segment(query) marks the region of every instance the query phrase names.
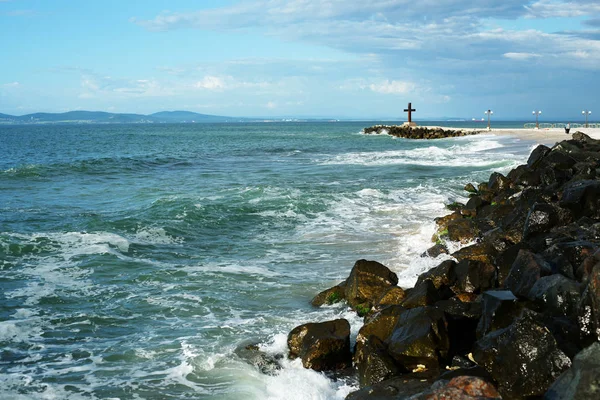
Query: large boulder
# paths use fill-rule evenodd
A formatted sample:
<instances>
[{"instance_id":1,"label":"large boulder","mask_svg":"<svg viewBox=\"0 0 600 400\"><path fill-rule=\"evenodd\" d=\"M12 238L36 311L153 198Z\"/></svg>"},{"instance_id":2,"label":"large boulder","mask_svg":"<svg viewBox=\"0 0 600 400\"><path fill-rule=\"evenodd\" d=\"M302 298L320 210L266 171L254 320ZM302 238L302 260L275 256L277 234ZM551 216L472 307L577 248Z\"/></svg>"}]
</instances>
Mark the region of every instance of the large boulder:
<instances>
[{"instance_id":1,"label":"large boulder","mask_svg":"<svg viewBox=\"0 0 600 400\"><path fill-rule=\"evenodd\" d=\"M519 317L523 308L523 303L518 301L518 299L510 290L490 290L482 294L482 311L481 318L478 323L477 330L477 337L480 338L489 333L496 330L505 328L511 325L515 319Z\"/></svg>"},{"instance_id":2,"label":"large boulder","mask_svg":"<svg viewBox=\"0 0 600 400\"><path fill-rule=\"evenodd\" d=\"M525 222L524 231L523 235L525 239L537 234L547 233L550 229L560 223L562 224L570 222L571 217L570 213L554 204L542 203L537 203L530 209Z\"/></svg>"},{"instance_id":3,"label":"large boulder","mask_svg":"<svg viewBox=\"0 0 600 400\"><path fill-rule=\"evenodd\" d=\"M440 360L446 359L450 345L447 331L447 327L443 312L433 307L420 307L407 310L401 314L395 327L387 341L388 351L400 366L410 371L423 366L429 370L435 370L439 368Z\"/></svg>"},{"instance_id":4,"label":"large boulder","mask_svg":"<svg viewBox=\"0 0 600 400\"><path fill-rule=\"evenodd\" d=\"M502 398L496 388L489 382L479 377L473 376L458 376L448 380L441 380L437 381L427 390L410 398L412 400L442 400L446 399L459 400L501 400Z\"/></svg>"},{"instance_id":5,"label":"large boulder","mask_svg":"<svg viewBox=\"0 0 600 400\"><path fill-rule=\"evenodd\" d=\"M361 387L368 386L399 375L403 372L408 372L400 369L396 364L391 356L387 353L386 344L375 336L370 336L363 346L356 353L354 357L359 379L359 383Z\"/></svg>"},{"instance_id":6,"label":"large boulder","mask_svg":"<svg viewBox=\"0 0 600 400\"><path fill-rule=\"evenodd\" d=\"M534 284L542 276L551 274L552 270L551 266L540 256L528 250L521 249L519 252L504 283L504 287L512 291L518 297L526 298Z\"/></svg>"},{"instance_id":7,"label":"large boulder","mask_svg":"<svg viewBox=\"0 0 600 400\"><path fill-rule=\"evenodd\" d=\"M420 378L420 377L410 375L394 377L372 385L364 387L357 391L350 393L345 400L389 400L408 399L428 389L432 383L430 380Z\"/></svg>"},{"instance_id":8,"label":"large boulder","mask_svg":"<svg viewBox=\"0 0 600 400\"><path fill-rule=\"evenodd\" d=\"M541 311L553 316L572 316L576 315L581 296L581 291L580 284L559 274L555 274L549 276L541 277L532 287L527 297L538 305Z\"/></svg>"},{"instance_id":9,"label":"large boulder","mask_svg":"<svg viewBox=\"0 0 600 400\"><path fill-rule=\"evenodd\" d=\"M532 152L529 157L527 163L528 168L533 168L537 166L545 156L549 153L551 149L544 145L538 145Z\"/></svg>"},{"instance_id":10,"label":"large boulder","mask_svg":"<svg viewBox=\"0 0 600 400\"><path fill-rule=\"evenodd\" d=\"M571 365L571 361L557 346L555 339L545 326L537 321L532 313L526 313L507 328L491 332L475 343L473 354L474 360L486 369L498 384L498 388L503 397L512 398L524 398L543 395L556 378Z\"/></svg>"},{"instance_id":11,"label":"large boulder","mask_svg":"<svg viewBox=\"0 0 600 400\"><path fill-rule=\"evenodd\" d=\"M336 303L345 299L346 280L345 281L331 288L327 289L323 291L318 294L312 299L311 304L316 307L319 307L323 305L330 305Z\"/></svg>"},{"instance_id":12,"label":"large boulder","mask_svg":"<svg viewBox=\"0 0 600 400\"><path fill-rule=\"evenodd\" d=\"M305 368L309 368L317 371L336 370L348 368L352 365L352 356L350 350L350 325L348 321L344 319L335 320L319 323L309 323L298 326L291 331L288 336L289 358L294 359L300 357Z\"/></svg>"},{"instance_id":13,"label":"large boulder","mask_svg":"<svg viewBox=\"0 0 600 400\"><path fill-rule=\"evenodd\" d=\"M552 385L544 395L544 400L579 400L600 399L600 343L596 342L575 356L571 367L562 374Z\"/></svg>"},{"instance_id":14,"label":"large boulder","mask_svg":"<svg viewBox=\"0 0 600 400\"><path fill-rule=\"evenodd\" d=\"M354 308L371 308L391 286L396 286L398 282L398 278L396 274L383 265L375 261L369 261L361 259L356 262L346 282L345 297L350 306Z\"/></svg>"},{"instance_id":15,"label":"large boulder","mask_svg":"<svg viewBox=\"0 0 600 400\"><path fill-rule=\"evenodd\" d=\"M452 241L456 241L464 243L467 243L475 239L480 233L478 227L472 219L464 218L457 218L459 219L454 219L448 222L447 227L447 231L448 239Z\"/></svg>"},{"instance_id":16,"label":"large boulder","mask_svg":"<svg viewBox=\"0 0 600 400\"><path fill-rule=\"evenodd\" d=\"M434 283L429 280L420 281L414 288L407 290L407 295L402 302L401 305L407 308L411 308L432 305L439 300L441 300L441 294L435 287Z\"/></svg>"},{"instance_id":17,"label":"large boulder","mask_svg":"<svg viewBox=\"0 0 600 400\"><path fill-rule=\"evenodd\" d=\"M400 305L406 296L405 290L397 286L390 286L373 305L377 309L381 309L387 306L394 305Z\"/></svg>"},{"instance_id":18,"label":"large boulder","mask_svg":"<svg viewBox=\"0 0 600 400\"><path fill-rule=\"evenodd\" d=\"M582 295L581 302L579 307L578 320L580 328L583 334L587 336L592 340L596 341L600 341L600 264L596 264L587 278L587 285Z\"/></svg>"},{"instance_id":19,"label":"large boulder","mask_svg":"<svg viewBox=\"0 0 600 400\"><path fill-rule=\"evenodd\" d=\"M382 341L386 341L392 333L401 314L407 310L404 307L396 305L392 305L384 308L380 311L367 316L365 322L358 332L356 343L356 353L359 353L370 337L376 337Z\"/></svg>"},{"instance_id":20,"label":"large boulder","mask_svg":"<svg viewBox=\"0 0 600 400\"><path fill-rule=\"evenodd\" d=\"M477 294L497 286L497 272L495 266L489 263L465 259L457 264L454 269L456 277L456 281L452 289L456 294L465 293L473 293Z\"/></svg>"},{"instance_id":21,"label":"large boulder","mask_svg":"<svg viewBox=\"0 0 600 400\"><path fill-rule=\"evenodd\" d=\"M563 192L560 205L570 209L576 217L583 216L599 219L600 217L600 181L596 180L581 180L577 181L572 181L566 184Z\"/></svg>"}]
</instances>

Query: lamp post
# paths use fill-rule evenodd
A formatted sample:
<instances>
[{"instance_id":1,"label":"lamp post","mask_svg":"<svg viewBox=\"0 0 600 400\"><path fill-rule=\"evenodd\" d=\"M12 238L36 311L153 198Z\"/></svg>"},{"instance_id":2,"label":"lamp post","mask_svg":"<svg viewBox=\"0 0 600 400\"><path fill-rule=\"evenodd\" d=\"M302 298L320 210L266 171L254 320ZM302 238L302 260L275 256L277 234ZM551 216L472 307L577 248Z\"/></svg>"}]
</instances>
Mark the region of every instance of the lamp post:
<instances>
[{"instance_id":1,"label":"lamp post","mask_svg":"<svg viewBox=\"0 0 600 400\"><path fill-rule=\"evenodd\" d=\"M539 128L538 116L543 112L539 111L533 111L532 114L534 114L536 117L536 129L540 129Z\"/></svg>"},{"instance_id":2,"label":"lamp post","mask_svg":"<svg viewBox=\"0 0 600 400\"><path fill-rule=\"evenodd\" d=\"M493 111L489 109L486 111L484 111L484 114L487 114L488 118L488 124L487 128L488 130L492 129L490 127L490 115L493 114Z\"/></svg>"},{"instance_id":3,"label":"lamp post","mask_svg":"<svg viewBox=\"0 0 600 400\"><path fill-rule=\"evenodd\" d=\"M588 110L584 110L583 112L582 110L582 114L586 115L585 116L585 126L587 129L588 125L588 117L591 113L592 112Z\"/></svg>"}]
</instances>

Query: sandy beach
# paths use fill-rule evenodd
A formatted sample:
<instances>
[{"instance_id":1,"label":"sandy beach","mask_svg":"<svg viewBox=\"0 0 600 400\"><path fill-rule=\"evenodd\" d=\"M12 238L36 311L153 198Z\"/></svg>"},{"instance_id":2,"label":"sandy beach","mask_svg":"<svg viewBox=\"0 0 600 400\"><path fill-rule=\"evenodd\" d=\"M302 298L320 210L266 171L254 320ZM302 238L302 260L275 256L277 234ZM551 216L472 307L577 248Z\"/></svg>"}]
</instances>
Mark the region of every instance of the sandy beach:
<instances>
[{"instance_id":1,"label":"sandy beach","mask_svg":"<svg viewBox=\"0 0 600 400\"><path fill-rule=\"evenodd\" d=\"M569 134L566 134L563 128L539 129L494 129L493 126L489 133L499 135L504 135L517 137L526 140L536 141L546 145L551 146L558 142L571 138L572 134L578 131L580 131L595 139L600 139L600 128L571 128Z\"/></svg>"}]
</instances>

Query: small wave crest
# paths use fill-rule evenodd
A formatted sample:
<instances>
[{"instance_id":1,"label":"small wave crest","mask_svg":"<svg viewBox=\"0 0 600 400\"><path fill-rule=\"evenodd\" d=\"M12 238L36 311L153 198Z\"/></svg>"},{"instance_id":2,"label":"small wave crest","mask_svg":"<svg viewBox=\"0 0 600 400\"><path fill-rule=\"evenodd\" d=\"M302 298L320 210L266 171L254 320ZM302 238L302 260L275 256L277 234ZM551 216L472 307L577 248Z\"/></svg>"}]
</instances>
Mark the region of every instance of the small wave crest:
<instances>
[{"instance_id":1,"label":"small wave crest","mask_svg":"<svg viewBox=\"0 0 600 400\"><path fill-rule=\"evenodd\" d=\"M410 149L391 150L372 152L351 152L338 155L318 161L323 165L357 165L374 166L397 165L442 166L450 167L469 166L486 166L514 158L509 154L490 155L490 150L503 148L504 144L499 140L495 140L491 138L486 138L476 141L461 141L448 147L446 141L440 142L440 146L419 147Z\"/></svg>"}]
</instances>

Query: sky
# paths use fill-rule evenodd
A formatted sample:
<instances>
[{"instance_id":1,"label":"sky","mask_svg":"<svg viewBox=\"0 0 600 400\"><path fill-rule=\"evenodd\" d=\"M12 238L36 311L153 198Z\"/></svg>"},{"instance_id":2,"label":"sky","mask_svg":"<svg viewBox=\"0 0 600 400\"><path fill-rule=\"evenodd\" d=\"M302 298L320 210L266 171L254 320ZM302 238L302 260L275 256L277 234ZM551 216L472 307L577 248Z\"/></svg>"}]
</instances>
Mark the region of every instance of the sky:
<instances>
[{"instance_id":1,"label":"sky","mask_svg":"<svg viewBox=\"0 0 600 400\"><path fill-rule=\"evenodd\" d=\"M412 101L415 119L440 118L482 118L486 109L492 109L494 119L533 120L532 111L542 111L540 120L582 120L583 109L600 116L600 0L540 0L528 1L506 0L163 0L0 0L0 113L22 115L34 112L59 112L85 110L147 114L165 110L185 110L208 114L243 117L313 117L361 119L407 118L402 110Z\"/></svg>"}]
</instances>

